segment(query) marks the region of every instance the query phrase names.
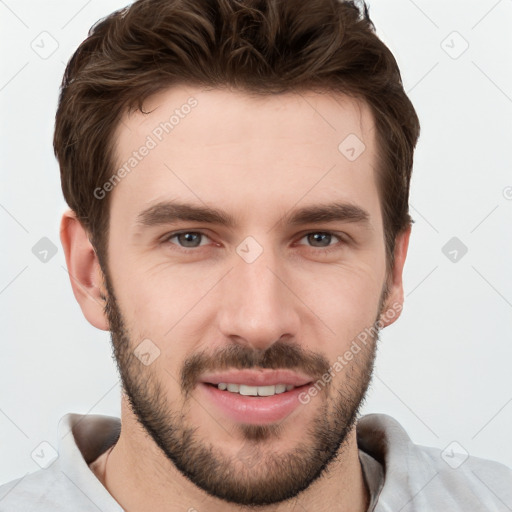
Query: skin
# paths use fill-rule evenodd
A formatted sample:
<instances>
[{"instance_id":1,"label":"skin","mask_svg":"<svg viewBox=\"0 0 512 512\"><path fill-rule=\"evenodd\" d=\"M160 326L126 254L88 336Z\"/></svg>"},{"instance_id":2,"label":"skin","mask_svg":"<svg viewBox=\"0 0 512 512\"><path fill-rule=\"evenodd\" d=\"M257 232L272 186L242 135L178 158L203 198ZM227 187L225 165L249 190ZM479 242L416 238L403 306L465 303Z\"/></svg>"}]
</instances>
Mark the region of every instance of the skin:
<instances>
[{"instance_id":1,"label":"skin","mask_svg":"<svg viewBox=\"0 0 512 512\"><path fill-rule=\"evenodd\" d=\"M369 500L359 461L354 424L335 423L334 418L348 420L351 412L356 414L372 370L376 339L333 377L326 389L296 409L276 426L259 429L260 441L249 438L255 429L226 417L202 393L192 378L189 396L182 384L184 362L201 353L212 369L228 347L237 347L240 355L271 353L281 344L305 363L316 357L329 366L348 350L353 339L381 317L383 328L397 320L403 301L402 275L411 228L396 237L394 269L387 275L383 225L375 173L378 161L373 116L364 103L339 95L312 92L255 98L239 92L178 86L147 99L144 112L126 114L116 133L117 164L121 166L163 120L193 96L199 103L111 192L108 275L103 272L86 232L70 210L62 216L61 234L73 290L87 320L97 328L113 332L121 374L149 404L148 408L183 430L193 427L198 445L213 449L225 489L259 489L286 476L286 466L277 470L274 461L302 453L312 457L313 466L318 441L310 431L321 423L337 434L329 441L333 456L289 499L259 506L262 511L322 510L365 511ZM246 506L232 502L198 483L188 479L141 425L140 411L134 411L125 388L122 399L122 426L120 438L108 457L106 471L98 477L125 510L178 511L194 509L212 512L248 510ZM195 221L179 221L151 227L137 224L137 215L155 203L168 200L221 209L236 220L232 227ZM369 215L366 223L339 220L290 225L282 220L297 208L336 202L355 204ZM144 366L132 353L143 339L150 339L161 353L150 366ZM365 143L364 153L351 162L337 148L350 133ZM250 235L264 251L249 264L235 250ZM184 230L205 235L198 248L181 247L173 232ZM325 247L306 234L327 232L335 234ZM114 323L113 308L122 318L122 328ZM232 468L231 481L223 476L222 469ZM246 450L253 454L253 463L247 466ZM390 308L398 312L392 316L385 314ZM383 303L385 285L389 292Z\"/></svg>"}]
</instances>

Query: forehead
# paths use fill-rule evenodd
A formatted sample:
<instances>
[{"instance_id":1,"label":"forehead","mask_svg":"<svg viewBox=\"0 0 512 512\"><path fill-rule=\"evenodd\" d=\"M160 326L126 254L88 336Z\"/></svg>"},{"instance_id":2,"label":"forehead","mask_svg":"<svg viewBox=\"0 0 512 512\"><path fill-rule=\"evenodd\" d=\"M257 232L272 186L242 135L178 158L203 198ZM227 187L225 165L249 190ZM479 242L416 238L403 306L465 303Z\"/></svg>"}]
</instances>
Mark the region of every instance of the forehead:
<instances>
[{"instance_id":1,"label":"forehead","mask_svg":"<svg viewBox=\"0 0 512 512\"><path fill-rule=\"evenodd\" d=\"M377 196L374 172L376 156L374 120L369 107L363 102L344 95L310 92L291 93L254 97L243 92L224 89L204 89L197 87L177 86L152 96L144 104L145 114L138 111L124 115L115 134L116 171L125 169L112 191L112 203L123 206L127 215L134 214L153 200L184 197L205 203L218 202L247 209L251 202L270 205L280 202L288 207L303 198L323 201L338 192L337 198L368 203L370 196L374 203Z\"/></svg>"}]
</instances>

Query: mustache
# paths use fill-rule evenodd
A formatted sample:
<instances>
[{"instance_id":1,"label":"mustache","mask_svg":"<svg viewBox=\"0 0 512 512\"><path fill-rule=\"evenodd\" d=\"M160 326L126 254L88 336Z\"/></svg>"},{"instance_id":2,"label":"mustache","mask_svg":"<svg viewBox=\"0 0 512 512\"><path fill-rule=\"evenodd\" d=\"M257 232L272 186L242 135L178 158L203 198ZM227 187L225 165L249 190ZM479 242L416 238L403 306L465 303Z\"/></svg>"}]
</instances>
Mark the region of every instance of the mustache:
<instances>
[{"instance_id":1,"label":"mustache","mask_svg":"<svg viewBox=\"0 0 512 512\"><path fill-rule=\"evenodd\" d=\"M329 371L330 365L325 356L282 341L277 341L265 350L257 350L238 344L233 344L224 348L220 348L209 354L204 351L193 355L186 359L182 367L180 379L182 390L186 395L192 391L203 373L207 372L232 369L286 369L300 371L312 377L316 381Z\"/></svg>"}]
</instances>

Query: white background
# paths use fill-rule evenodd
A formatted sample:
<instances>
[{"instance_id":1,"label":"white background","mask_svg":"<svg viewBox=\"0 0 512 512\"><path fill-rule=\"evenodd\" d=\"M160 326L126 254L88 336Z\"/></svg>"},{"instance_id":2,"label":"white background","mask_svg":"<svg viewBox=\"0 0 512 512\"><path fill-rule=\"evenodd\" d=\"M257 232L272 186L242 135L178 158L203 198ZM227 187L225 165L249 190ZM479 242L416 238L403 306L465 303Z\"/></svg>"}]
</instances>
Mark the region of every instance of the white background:
<instances>
[{"instance_id":1,"label":"white background","mask_svg":"<svg viewBox=\"0 0 512 512\"><path fill-rule=\"evenodd\" d=\"M388 413L400 421L416 443L444 448L455 440L472 455L500 461L512 467L512 338L512 233L512 68L512 1L383 0L371 2L371 14L379 34L395 54L401 69L405 88L416 108L423 128L415 160L410 203L415 222L405 275L406 302L401 320L383 332L374 381L364 412ZM59 219L65 208L51 142L58 90L66 62L96 20L124 4L114 0L57 0L49 1L1 0L0 5L0 45L1 159L0 222L2 229L0 304L2 332L0 363L0 484L39 469L30 454L44 440L57 447L57 422L67 412L120 415L120 391L108 335L88 325L73 297L58 236ZM44 264L31 251L40 238L47 237L59 248L57 254ZM441 248L455 236L469 249L457 262L450 261ZM56 51L45 60L31 48L45 36L47 49L58 43Z\"/></svg>"}]
</instances>

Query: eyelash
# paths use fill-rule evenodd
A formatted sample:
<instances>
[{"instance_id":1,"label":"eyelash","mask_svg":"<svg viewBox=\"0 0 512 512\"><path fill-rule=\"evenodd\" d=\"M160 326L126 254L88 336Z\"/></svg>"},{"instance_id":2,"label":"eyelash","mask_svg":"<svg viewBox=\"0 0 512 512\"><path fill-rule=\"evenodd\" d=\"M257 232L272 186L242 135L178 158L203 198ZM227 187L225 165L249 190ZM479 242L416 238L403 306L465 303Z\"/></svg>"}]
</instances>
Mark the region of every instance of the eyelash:
<instances>
[{"instance_id":1,"label":"eyelash","mask_svg":"<svg viewBox=\"0 0 512 512\"><path fill-rule=\"evenodd\" d=\"M329 235L338 239L338 243L322 247L307 246L313 250L319 249L323 253L329 253L334 250L338 250L340 248L340 244L343 245L347 243L347 240L340 234L330 231L309 231L302 235L299 240L303 239L309 235L316 234L322 234ZM201 235L203 237L210 238L206 234L200 231L185 230L185 231L174 232L167 235L162 239L162 243L170 243L176 246L178 250L188 252L196 250L203 246L191 247L189 248L180 246L179 244L175 244L169 241L180 235L189 233Z\"/></svg>"}]
</instances>

